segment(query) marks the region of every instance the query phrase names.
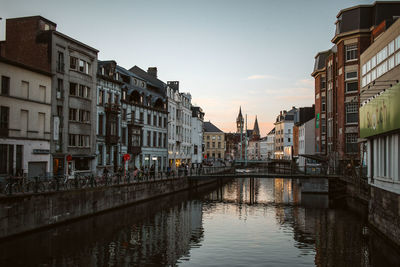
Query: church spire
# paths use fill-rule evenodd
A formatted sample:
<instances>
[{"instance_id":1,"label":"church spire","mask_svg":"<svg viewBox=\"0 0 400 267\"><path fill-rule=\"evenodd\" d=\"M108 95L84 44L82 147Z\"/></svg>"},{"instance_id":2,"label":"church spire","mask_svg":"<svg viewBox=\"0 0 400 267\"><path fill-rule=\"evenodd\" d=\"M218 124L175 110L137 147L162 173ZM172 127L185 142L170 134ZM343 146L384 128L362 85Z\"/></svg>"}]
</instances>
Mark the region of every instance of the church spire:
<instances>
[{"instance_id":1,"label":"church spire","mask_svg":"<svg viewBox=\"0 0 400 267\"><path fill-rule=\"evenodd\" d=\"M240 107L238 116L236 120L237 129L237 133L241 133L242 130L243 132L244 122L244 121L241 110L241 105Z\"/></svg>"},{"instance_id":2,"label":"church spire","mask_svg":"<svg viewBox=\"0 0 400 267\"><path fill-rule=\"evenodd\" d=\"M259 127L258 123L257 116L256 116L255 120L252 134L254 139L255 137L256 139L260 138L260 134Z\"/></svg>"}]
</instances>

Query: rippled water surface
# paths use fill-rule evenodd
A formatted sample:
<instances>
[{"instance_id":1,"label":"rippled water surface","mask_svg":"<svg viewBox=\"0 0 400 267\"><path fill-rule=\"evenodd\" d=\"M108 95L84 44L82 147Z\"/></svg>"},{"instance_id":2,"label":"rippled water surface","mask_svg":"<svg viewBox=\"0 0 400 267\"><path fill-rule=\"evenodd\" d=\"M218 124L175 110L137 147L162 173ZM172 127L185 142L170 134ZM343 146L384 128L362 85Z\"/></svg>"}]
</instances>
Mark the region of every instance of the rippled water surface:
<instances>
[{"instance_id":1,"label":"rippled water surface","mask_svg":"<svg viewBox=\"0 0 400 267\"><path fill-rule=\"evenodd\" d=\"M0 266L169 266L173 265L186 266L378 266L399 266L400 258L399 252L366 225L365 215L348 210L344 205L329 200L327 195L304 193L310 186L307 182L287 179L237 179L219 188L211 187L189 192L184 192L143 203L31 234L0 242Z\"/></svg>"}]
</instances>

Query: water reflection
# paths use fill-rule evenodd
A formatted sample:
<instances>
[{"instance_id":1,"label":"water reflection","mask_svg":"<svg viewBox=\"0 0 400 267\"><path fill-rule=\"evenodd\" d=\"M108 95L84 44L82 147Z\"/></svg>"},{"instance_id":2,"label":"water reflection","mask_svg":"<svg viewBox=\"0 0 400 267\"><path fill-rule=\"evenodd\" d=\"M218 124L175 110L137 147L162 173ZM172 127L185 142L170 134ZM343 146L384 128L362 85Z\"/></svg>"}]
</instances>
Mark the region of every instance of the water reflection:
<instances>
[{"instance_id":1,"label":"water reflection","mask_svg":"<svg viewBox=\"0 0 400 267\"><path fill-rule=\"evenodd\" d=\"M400 258L399 253L367 226L363 217L349 211L341 206L330 206L328 195L311 193L315 191L323 191L326 186L326 182L283 179L237 179L219 188L204 188L196 192L185 192L107 213L43 231L1 242L0 247L0 266L169 266L173 265L208 266L352 266L396 266Z\"/></svg>"}]
</instances>

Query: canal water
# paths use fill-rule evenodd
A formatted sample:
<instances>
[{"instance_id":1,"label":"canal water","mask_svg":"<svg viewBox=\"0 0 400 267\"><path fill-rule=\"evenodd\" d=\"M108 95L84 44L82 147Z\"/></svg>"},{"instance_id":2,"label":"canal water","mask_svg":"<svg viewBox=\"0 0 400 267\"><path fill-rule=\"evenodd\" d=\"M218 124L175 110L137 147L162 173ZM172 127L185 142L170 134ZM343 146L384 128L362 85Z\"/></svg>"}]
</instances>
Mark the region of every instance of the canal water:
<instances>
[{"instance_id":1,"label":"canal water","mask_svg":"<svg viewBox=\"0 0 400 267\"><path fill-rule=\"evenodd\" d=\"M0 241L0 266L176 266L374 266L399 266L400 258L399 251L372 229L368 228L364 213L349 210L344 203L330 200L327 194L311 192L305 188L321 188L320 185L312 186L305 181L286 179L235 179L221 187L209 187L180 193L123 208L41 231L6 240Z\"/></svg>"}]
</instances>

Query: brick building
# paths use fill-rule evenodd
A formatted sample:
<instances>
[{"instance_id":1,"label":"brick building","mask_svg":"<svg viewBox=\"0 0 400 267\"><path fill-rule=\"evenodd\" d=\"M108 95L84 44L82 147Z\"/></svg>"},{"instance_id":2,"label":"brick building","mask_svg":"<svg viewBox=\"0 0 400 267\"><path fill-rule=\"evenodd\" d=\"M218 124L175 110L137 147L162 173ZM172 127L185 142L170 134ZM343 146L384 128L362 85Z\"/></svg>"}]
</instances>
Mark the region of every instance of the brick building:
<instances>
[{"instance_id":1,"label":"brick building","mask_svg":"<svg viewBox=\"0 0 400 267\"><path fill-rule=\"evenodd\" d=\"M360 56L370 45L373 32L378 30L379 24L385 21L392 21L395 17L400 15L400 2L376 2L370 5L360 5L341 10L337 16L335 35L331 41L335 44L332 49L318 53L315 59L315 65L312 75L315 80L316 152L327 156L330 166L335 167L352 159L356 160L360 159L358 142L359 134L359 123L358 117L360 85Z\"/></svg>"}]
</instances>

